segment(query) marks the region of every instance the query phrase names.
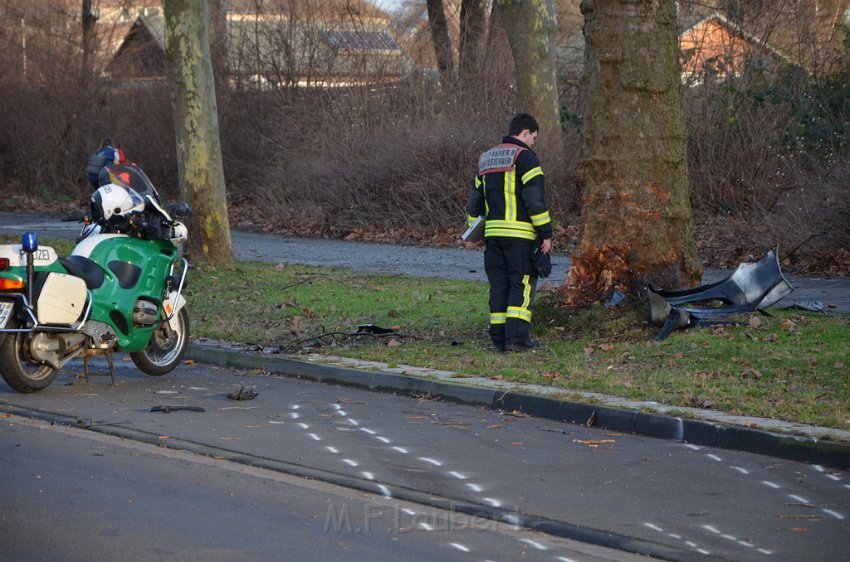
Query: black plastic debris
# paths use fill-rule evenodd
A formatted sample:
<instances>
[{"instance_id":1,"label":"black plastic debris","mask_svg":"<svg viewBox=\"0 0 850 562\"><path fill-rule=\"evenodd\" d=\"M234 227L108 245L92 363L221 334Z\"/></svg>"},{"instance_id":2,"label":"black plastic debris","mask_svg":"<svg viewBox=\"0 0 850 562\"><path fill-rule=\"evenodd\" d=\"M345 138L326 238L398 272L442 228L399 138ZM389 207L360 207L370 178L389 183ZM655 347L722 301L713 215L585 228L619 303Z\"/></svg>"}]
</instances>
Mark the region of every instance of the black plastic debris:
<instances>
[{"instance_id":1,"label":"black plastic debris","mask_svg":"<svg viewBox=\"0 0 850 562\"><path fill-rule=\"evenodd\" d=\"M808 301L798 301L783 306L777 307L781 310L795 310L811 312L817 312L825 314L829 314L825 306L822 302L814 300L810 300Z\"/></svg>"},{"instance_id":2,"label":"black plastic debris","mask_svg":"<svg viewBox=\"0 0 850 562\"><path fill-rule=\"evenodd\" d=\"M731 276L719 282L680 291L665 291L647 287L650 306L650 318L653 323L662 327L656 339L663 340L674 330L729 322L720 319L732 315L764 310L795 290L782 274L779 263L777 248L772 248L758 263L741 263Z\"/></svg>"},{"instance_id":3,"label":"black plastic debris","mask_svg":"<svg viewBox=\"0 0 850 562\"><path fill-rule=\"evenodd\" d=\"M150 408L149 412L154 412L171 413L177 411L205 412L205 408L194 406L166 405L160 406L154 406Z\"/></svg>"},{"instance_id":4,"label":"black plastic debris","mask_svg":"<svg viewBox=\"0 0 850 562\"><path fill-rule=\"evenodd\" d=\"M237 390L226 395L228 399L240 401L243 400L250 400L255 398L259 395L253 388L247 389L243 386L240 386Z\"/></svg>"},{"instance_id":5,"label":"black plastic debris","mask_svg":"<svg viewBox=\"0 0 850 562\"><path fill-rule=\"evenodd\" d=\"M373 324L365 324L357 326L357 333L364 334L384 335L387 334L394 333L396 330L388 328L384 328Z\"/></svg>"}]
</instances>

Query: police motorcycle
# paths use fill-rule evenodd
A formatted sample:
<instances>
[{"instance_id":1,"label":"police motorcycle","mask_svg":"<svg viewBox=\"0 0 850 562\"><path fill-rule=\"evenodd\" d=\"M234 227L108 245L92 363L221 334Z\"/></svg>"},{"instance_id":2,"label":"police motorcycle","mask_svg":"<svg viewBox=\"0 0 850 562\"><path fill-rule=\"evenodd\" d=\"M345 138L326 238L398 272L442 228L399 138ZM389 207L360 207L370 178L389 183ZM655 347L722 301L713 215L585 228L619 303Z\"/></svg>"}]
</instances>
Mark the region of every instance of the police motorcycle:
<instances>
[{"instance_id":1,"label":"police motorcycle","mask_svg":"<svg viewBox=\"0 0 850 562\"><path fill-rule=\"evenodd\" d=\"M84 223L80 237L70 256L60 258L51 247L39 246L35 232L23 233L21 244L0 244L0 374L13 389L25 393L39 392L52 383L60 369L76 357L84 360L84 376L88 379L88 358L99 355L106 356L114 385L113 352L128 353L136 366L144 373L155 376L167 374L181 362L189 343L189 318L183 293L187 283L188 263L180 251L187 238L187 226L171 217L188 215L188 205L172 205L169 212L162 207L155 189L148 183L144 197L128 185L112 183L101 186L91 196L91 217L68 217L62 220L78 220Z\"/></svg>"}]
</instances>

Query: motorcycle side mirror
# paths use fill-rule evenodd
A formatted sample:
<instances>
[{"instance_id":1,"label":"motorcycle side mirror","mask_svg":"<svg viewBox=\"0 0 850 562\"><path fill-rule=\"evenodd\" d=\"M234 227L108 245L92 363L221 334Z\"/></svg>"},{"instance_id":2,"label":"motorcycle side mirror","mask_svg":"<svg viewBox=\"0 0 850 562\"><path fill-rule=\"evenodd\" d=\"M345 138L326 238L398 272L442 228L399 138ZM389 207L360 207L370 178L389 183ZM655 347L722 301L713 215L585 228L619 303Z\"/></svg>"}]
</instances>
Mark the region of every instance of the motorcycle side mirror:
<instances>
[{"instance_id":1,"label":"motorcycle side mirror","mask_svg":"<svg viewBox=\"0 0 850 562\"><path fill-rule=\"evenodd\" d=\"M174 217L186 217L190 215L190 208L188 203L172 203L169 207L169 214Z\"/></svg>"},{"instance_id":2,"label":"motorcycle side mirror","mask_svg":"<svg viewBox=\"0 0 850 562\"><path fill-rule=\"evenodd\" d=\"M37 234L34 232L25 232L22 237L22 248L24 251L29 253L34 252L38 249L38 245Z\"/></svg>"}]
</instances>

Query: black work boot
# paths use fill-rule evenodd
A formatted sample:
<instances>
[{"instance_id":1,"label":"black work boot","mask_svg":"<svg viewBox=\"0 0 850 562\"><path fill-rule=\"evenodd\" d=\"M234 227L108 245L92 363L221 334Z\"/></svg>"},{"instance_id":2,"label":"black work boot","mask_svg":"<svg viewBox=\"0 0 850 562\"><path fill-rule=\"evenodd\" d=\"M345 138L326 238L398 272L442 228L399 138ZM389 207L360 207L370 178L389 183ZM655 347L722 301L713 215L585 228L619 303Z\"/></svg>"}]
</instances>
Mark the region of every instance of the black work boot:
<instances>
[{"instance_id":1,"label":"black work boot","mask_svg":"<svg viewBox=\"0 0 850 562\"><path fill-rule=\"evenodd\" d=\"M536 340L530 338L523 340L513 340L505 345L505 350L511 352L521 352L531 350L539 347L540 343Z\"/></svg>"}]
</instances>

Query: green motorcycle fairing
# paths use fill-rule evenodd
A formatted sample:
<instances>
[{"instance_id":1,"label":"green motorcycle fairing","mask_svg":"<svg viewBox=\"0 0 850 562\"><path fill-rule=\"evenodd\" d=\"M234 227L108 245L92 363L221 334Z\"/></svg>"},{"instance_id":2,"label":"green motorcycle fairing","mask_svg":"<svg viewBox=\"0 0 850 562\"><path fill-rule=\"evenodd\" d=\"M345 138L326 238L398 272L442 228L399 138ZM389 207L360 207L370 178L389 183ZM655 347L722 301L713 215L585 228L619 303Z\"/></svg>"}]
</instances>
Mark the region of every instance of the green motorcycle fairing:
<instances>
[{"instance_id":1,"label":"green motorcycle fairing","mask_svg":"<svg viewBox=\"0 0 850 562\"><path fill-rule=\"evenodd\" d=\"M121 234L99 234L90 236L79 243L71 255L85 257L93 261L104 271L104 282L98 287L90 289L92 298L91 321L98 321L112 326L117 337L118 351L135 352L144 350L150 341L151 334L158 325L135 326L132 319L134 305L139 298L153 304L158 308L157 319L162 318L162 306L166 293L166 280L179 256L170 240L143 240Z\"/></svg>"}]
</instances>

